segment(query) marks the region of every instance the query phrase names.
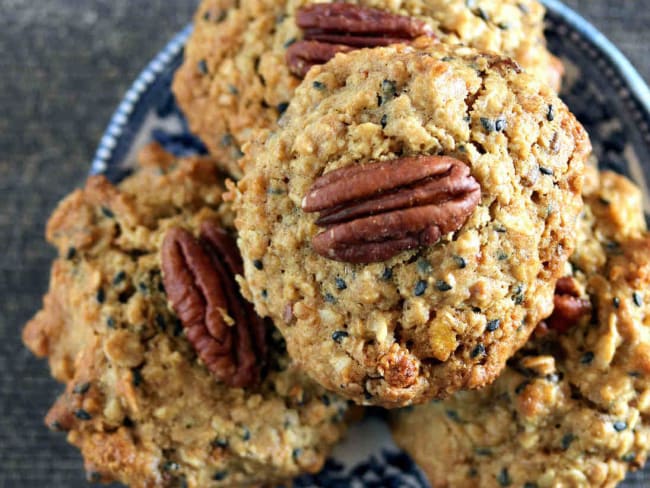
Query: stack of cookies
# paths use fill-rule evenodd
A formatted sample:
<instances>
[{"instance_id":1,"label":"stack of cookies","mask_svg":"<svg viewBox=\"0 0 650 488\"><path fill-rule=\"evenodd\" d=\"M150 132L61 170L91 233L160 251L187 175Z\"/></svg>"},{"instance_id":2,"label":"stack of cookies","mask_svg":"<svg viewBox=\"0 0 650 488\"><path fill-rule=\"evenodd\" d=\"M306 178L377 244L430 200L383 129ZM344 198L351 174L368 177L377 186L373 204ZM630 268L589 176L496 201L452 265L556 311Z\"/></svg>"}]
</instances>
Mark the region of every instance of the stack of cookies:
<instances>
[{"instance_id":1,"label":"stack of cookies","mask_svg":"<svg viewBox=\"0 0 650 488\"><path fill-rule=\"evenodd\" d=\"M542 6L535 0L362 1L349 3L267 0L203 0L173 90L192 128L210 150L207 157L176 158L153 144L142 151L137 172L116 186L99 175L64 200L49 221L47 236L59 251L43 308L24 330L24 341L38 356L48 356L53 375L67 386L45 419L82 450L91 481L117 480L134 487L274 486L304 473L318 472L350 423L361 417L363 406L384 407L397 444L412 455L434 487L514 486L525 487L612 486L644 463L650 442L650 235L646 230L639 190L621 175L599 172L587 163L591 149L587 134L557 95L563 71L561 63L545 49Z\"/></svg>"}]
</instances>

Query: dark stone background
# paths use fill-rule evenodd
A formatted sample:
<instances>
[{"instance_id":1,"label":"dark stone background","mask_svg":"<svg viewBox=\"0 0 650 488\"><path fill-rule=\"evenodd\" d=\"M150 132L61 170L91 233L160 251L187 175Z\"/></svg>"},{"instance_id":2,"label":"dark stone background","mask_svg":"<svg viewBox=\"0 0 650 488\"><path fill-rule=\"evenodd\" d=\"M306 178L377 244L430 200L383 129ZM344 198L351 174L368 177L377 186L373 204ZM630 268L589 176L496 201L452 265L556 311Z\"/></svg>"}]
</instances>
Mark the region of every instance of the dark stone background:
<instances>
[{"instance_id":1,"label":"dark stone background","mask_svg":"<svg viewBox=\"0 0 650 488\"><path fill-rule=\"evenodd\" d=\"M45 219L61 197L82 183L95 148L112 112L128 86L149 59L190 19L197 0L0 0L0 468L0 487L86 487L80 455L66 444L64 435L49 433L43 425L42 417L61 388L49 376L45 362L34 359L20 343L21 327L38 308L48 280L48 265L55 253L43 241ZM567 0L571 5L592 21L627 54L646 79L650 79L650 58L648 54L650 13L649 0Z\"/></svg>"}]
</instances>

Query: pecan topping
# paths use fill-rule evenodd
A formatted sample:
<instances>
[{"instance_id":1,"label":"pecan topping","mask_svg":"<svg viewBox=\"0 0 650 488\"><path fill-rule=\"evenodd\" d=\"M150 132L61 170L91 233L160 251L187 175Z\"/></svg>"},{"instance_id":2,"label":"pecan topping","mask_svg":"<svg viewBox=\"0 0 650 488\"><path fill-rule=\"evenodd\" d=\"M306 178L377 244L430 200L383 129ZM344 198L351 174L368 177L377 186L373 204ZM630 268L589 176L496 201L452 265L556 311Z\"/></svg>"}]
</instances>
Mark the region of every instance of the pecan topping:
<instances>
[{"instance_id":1,"label":"pecan topping","mask_svg":"<svg viewBox=\"0 0 650 488\"><path fill-rule=\"evenodd\" d=\"M354 263L367 263L385 261L402 251L435 244L443 235L457 230L463 225L480 201L480 185L470 174L469 167L461 161L445 156L419 156L346 167L329 172L316 180L303 200L302 207L305 212L321 212L316 224L327 229L313 237L312 244L316 253L331 259Z\"/></svg>"},{"instance_id":2,"label":"pecan topping","mask_svg":"<svg viewBox=\"0 0 650 488\"><path fill-rule=\"evenodd\" d=\"M200 239L195 239L186 229L172 228L165 237L162 248L162 265L164 286L170 301L199 357L217 379L232 387L247 387L259 380L261 365L266 354L265 327L264 321L255 313L252 306L240 295L234 276L243 272L241 259L233 239L213 221L204 221L201 227Z\"/></svg>"},{"instance_id":3,"label":"pecan topping","mask_svg":"<svg viewBox=\"0 0 650 488\"><path fill-rule=\"evenodd\" d=\"M556 287L554 298L554 311L546 321L548 328L556 330L559 333L565 333L583 317L589 314L591 310L591 305L588 300L580 298L580 291L575 280L570 276L566 276L558 280Z\"/></svg>"},{"instance_id":4,"label":"pecan topping","mask_svg":"<svg viewBox=\"0 0 650 488\"><path fill-rule=\"evenodd\" d=\"M296 14L296 23L304 32L304 40L290 46L286 54L287 62L291 72L297 76L304 77L311 66L324 63L340 52L347 52L351 50L366 47L386 46L392 44L407 43L423 35L433 37L432 29L421 20L359 5L344 3L317 3L300 8Z\"/></svg>"}]
</instances>

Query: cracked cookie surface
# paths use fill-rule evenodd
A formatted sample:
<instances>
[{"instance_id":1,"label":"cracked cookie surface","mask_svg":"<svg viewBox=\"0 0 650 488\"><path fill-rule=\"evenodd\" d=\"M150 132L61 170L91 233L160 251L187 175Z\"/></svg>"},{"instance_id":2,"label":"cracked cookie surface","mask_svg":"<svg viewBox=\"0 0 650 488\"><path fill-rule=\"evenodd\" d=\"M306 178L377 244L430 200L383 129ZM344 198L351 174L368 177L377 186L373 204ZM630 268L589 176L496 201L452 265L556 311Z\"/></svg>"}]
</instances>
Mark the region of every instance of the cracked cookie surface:
<instances>
[{"instance_id":1,"label":"cracked cookie surface","mask_svg":"<svg viewBox=\"0 0 650 488\"><path fill-rule=\"evenodd\" d=\"M322 385L360 403L396 407L448 395L457 390L480 387L494 380L506 361L526 340L535 325L551 311L554 285L574 247L575 222L580 211L583 164L591 148L584 130L548 86L519 71L512 61L466 48L427 44L419 47L395 46L350 52L310 71L289 106L281 128L262 146L251 146L252 170L241 181L235 194L240 247L243 255L248 294L260 314L271 317L286 338L290 355ZM305 197L321 176L343 168L394 160L441 154L465 163L481 188L480 202L458 231L447 234L436 244L402 252L383 262L360 264L336 261L317 254L311 244L318 231L318 213L304 212Z\"/></svg>"},{"instance_id":2,"label":"cracked cookie surface","mask_svg":"<svg viewBox=\"0 0 650 488\"><path fill-rule=\"evenodd\" d=\"M173 87L178 103L187 116L192 130L205 142L211 153L217 156L231 174L237 176L241 174L240 160L244 144L254 138L256 129L274 129L301 79L290 73L286 60L286 52L303 39L304 33L296 24L296 12L302 7L315 3L310 0L203 0L196 14L194 32L185 50L185 59L176 76ZM415 0L392 2L385 0L361 0L355 4L405 16L411 16L426 23L436 37L444 42L465 44L479 49L507 54L537 77L548 81L555 89L559 87L562 70L560 62L547 51L543 32L544 7L536 0L482 0L474 2L463 0Z\"/></svg>"},{"instance_id":3,"label":"cracked cookie surface","mask_svg":"<svg viewBox=\"0 0 650 488\"><path fill-rule=\"evenodd\" d=\"M650 296L650 236L646 231L639 190L623 177L609 172L598 175L595 170L589 170L585 190L585 210L579 224L577 249L567 270L578 284L576 292L591 305L592 310L562 329L541 328L515 357L494 384L480 391L458 393L449 399L398 412L393 416L393 434L396 442L420 464L434 487L485 487L518 486L545 488L562 486L581 487L613 487L624 478L626 471L644 466L650 442Z\"/></svg>"},{"instance_id":4,"label":"cracked cookie surface","mask_svg":"<svg viewBox=\"0 0 650 488\"><path fill-rule=\"evenodd\" d=\"M60 204L48 223L48 240L58 248L59 257L53 264L49 291L44 300L44 307L24 329L23 340L36 355L48 357L53 376L67 386L46 417L49 427L68 432L68 440L81 449L90 481L119 481L134 487L173 487L252 486L285 480L301 473L319 471L330 449L343 435L347 405L311 381L291 364L278 333L268 330L269 359L263 365L261 383L238 389L219 382L200 360L169 303L161 275L160 246L169 229L184 229L196 237L203 222L219 222L232 233L232 213L222 201L224 181L212 159L189 158L177 160L152 146L141 158L141 169L116 187L102 177L91 177L83 190L75 191Z\"/></svg>"}]
</instances>

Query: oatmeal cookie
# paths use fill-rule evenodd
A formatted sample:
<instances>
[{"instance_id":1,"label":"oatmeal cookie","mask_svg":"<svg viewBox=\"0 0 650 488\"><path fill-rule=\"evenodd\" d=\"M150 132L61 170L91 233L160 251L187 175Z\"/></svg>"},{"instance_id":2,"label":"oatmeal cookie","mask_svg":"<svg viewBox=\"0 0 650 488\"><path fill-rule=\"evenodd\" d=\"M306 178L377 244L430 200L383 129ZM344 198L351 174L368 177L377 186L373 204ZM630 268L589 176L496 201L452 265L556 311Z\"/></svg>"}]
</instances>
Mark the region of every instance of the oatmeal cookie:
<instances>
[{"instance_id":1,"label":"oatmeal cookie","mask_svg":"<svg viewBox=\"0 0 650 488\"><path fill-rule=\"evenodd\" d=\"M643 467L650 444L650 331L648 324L650 313L650 236L645 229L640 192L626 178L605 171L601 176L590 174L585 190L586 206L579 229L579 244L572 259L574 295L591 306L560 328L555 327L569 310L564 302L568 290L558 290L555 312L527 346L514 357L494 384L480 391L459 393L446 400L394 413L393 433L396 442L413 456L426 473L433 487L612 487L624 478L627 470Z\"/></svg>"},{"instance_id":2,"label":"oatmeal cookie","mask_svg":"<svg viewBox=\"0 0 650 488\"><path fill-rule=\"evenodd\" d=\"M239 164L244 144L252 138L256 129L263 128L274 130L301 79L291 73L286 60L288 49L295 49L306 34L296 23L298 11L315 2L311 0L288 1L284 0L203 0L195 17L195 29L185 51L185 59L175 78L173 88L179 104L185 113L192 129L207 145L211 153L219 157L231 174L238 176L242 173ZM543 31L544 7L536 0L482 0L474 2L463 0L419 0L392 2L385 0L362 0L354 4L402 16L410 16L426 25L429 32L444 42L465 44L483 50L505 53L534 75L549 81L554 88L559 88L562 71L561 62L547 51Z\"/></svg>"},{"instance_id":3,"label":"oatmeal cookie","mask_svg":"<svg viewBox=\"0 0 650 488\"><path fill-rule=\"evenodd\" d=\"M57 247L59 255L52 268L50 288L42 309L23 331L24 341L36 355L49 358L52 374L67 386L45 419L51 428L68 432L68 440L81 449L90 481L119 481L134 487L164 487L256 486L319 470L332 445L343 435L347 405L305 377L290 362L278 333L268 330L266 362L260 355L260 381L242 388L227 386L239 380L221 382L197 356L190 328L185 330L170 305L167 275L161 276L161 245L171 229L182 229L195 236L206 221L230 227L232 218L228 205L222 203L223 181L213 160L194 158L176 160L155 147L148 149L136 174L116 187L100 176L91 177L83 190L75 191L62 202L48 223L47 238Z\"/></svg>"},{"instance_id":4,"label":"oatmeal cookie","mask_svg":"<svg viewBox=\"0 0 650 488\"><path fill-rule=\"evenodd\" d=\"M313 68L296 92L279 131L247 155L255 161L235 193L239 239L247 282L244 289L261 315L271 317L286 338L290 354L319 384L359 403L396 407L448 395L459 389L478 388L492 381L539 321L551 312L554 285L574 247L576 219L580 212L583 165L591 147L586 134L570 112L545 84L520 71L510 60L465 48L429 43L423 47L393 46L338 55L326 65Z\"/></svg>"}]
</instances>

